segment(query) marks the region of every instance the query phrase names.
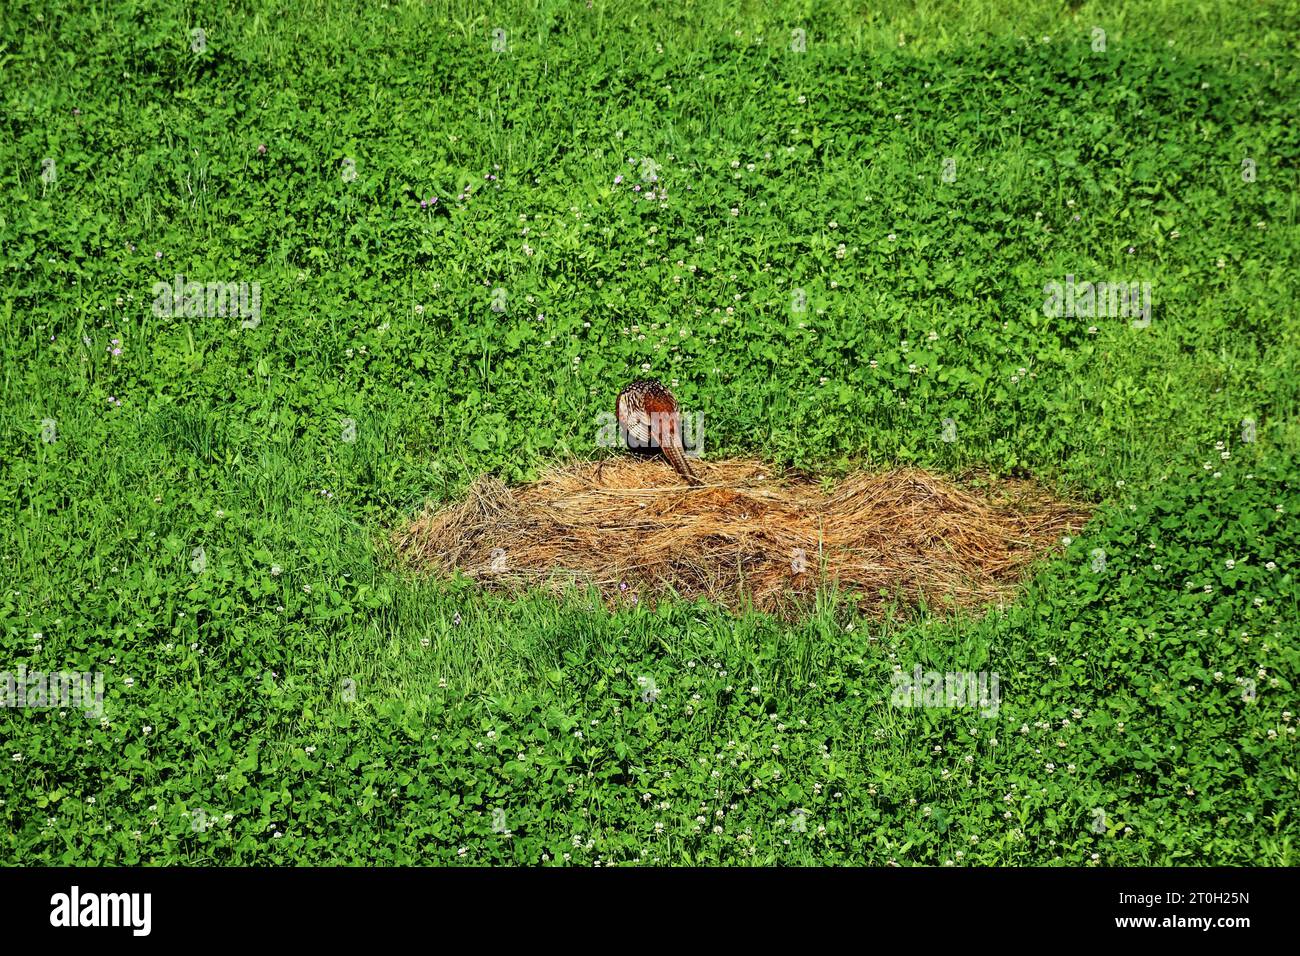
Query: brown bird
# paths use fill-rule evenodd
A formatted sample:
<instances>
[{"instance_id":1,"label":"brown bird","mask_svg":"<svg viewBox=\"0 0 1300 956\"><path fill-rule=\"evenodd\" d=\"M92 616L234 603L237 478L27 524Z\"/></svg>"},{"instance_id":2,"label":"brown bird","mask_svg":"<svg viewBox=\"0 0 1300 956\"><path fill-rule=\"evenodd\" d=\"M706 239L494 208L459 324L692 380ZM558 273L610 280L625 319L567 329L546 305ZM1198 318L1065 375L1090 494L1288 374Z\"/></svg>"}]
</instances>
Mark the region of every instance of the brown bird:
<instances>
[{"instance_id":1,"label":"brown bird","mask_svg":"<svg viewBox=\"0 0 1300 956\"><path fill-rule=\"evenodd\" d=\"M616 414L620 435L629 449L638 454L649 455L661 452L678 473L692 486L699 486L703 484L691 468L685 455L681 437L680 411L673 395L659 382L652 380L635 380L619 394L616 404Z\"/></svg>"}]
</instances>

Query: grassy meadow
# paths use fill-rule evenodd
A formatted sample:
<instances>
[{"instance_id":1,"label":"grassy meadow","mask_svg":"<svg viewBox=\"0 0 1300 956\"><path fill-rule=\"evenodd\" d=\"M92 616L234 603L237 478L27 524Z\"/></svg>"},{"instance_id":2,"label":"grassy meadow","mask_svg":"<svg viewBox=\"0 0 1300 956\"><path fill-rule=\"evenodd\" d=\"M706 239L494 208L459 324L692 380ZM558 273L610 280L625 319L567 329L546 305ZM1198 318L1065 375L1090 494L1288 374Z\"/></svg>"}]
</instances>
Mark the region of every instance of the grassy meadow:
<instances>
[{"instance_id":1,"label":"grassy meadow","mask_svg":"<svg viewBox=\"0 0 1300 956\"><path fill-rule=\"evenodd\" d=\"M102 673L102 713L32 705L0 709L0 863L16 864L807 865L1294 865L1299 862L1300 314L1296 302L1300 3L1150 0L1060 4L1011 2L658 4L635 0L518 3L10 0L0 23L0 671ZM881 622L831 588L797 621L681 601L606 610L589 594L504 596L410 572L393 559L389 532L431 502L454 501L482 473L521 483L555 462L601 457L596 419L635 376L656 376L706 419L705 459L749 455L832 479L856 470L919 466L950 477L1027 476L1096 509L1087 529L1040 563L1017 602L954 617L922 607ZM895 673L997 673L997 712L891 702ZM1049 313L1047 287L1068 282L1149 283L1149 317Z\"/></svg>"}]
</instances>

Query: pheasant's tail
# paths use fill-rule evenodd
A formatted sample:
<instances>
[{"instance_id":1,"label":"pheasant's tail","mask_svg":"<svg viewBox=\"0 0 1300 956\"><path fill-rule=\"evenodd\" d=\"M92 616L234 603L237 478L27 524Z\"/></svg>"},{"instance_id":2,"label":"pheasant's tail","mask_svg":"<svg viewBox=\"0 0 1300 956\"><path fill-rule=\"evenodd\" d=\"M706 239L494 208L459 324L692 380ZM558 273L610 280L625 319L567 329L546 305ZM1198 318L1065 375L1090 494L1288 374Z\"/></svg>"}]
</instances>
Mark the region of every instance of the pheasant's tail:
<instances>
[{"instance_id":1,"label":"pheasant's tail","mask_svg":"<svg viewBox=\"0 0 1300 956\"><path fill-rule=\"evenodd\" d=\"M695 487L702 486L703 482L698 477L690 466L682 448L675 444L667 443L661 446L663 452L676 471L686 480L688 484Z\"/></svg>"}]
</instances>

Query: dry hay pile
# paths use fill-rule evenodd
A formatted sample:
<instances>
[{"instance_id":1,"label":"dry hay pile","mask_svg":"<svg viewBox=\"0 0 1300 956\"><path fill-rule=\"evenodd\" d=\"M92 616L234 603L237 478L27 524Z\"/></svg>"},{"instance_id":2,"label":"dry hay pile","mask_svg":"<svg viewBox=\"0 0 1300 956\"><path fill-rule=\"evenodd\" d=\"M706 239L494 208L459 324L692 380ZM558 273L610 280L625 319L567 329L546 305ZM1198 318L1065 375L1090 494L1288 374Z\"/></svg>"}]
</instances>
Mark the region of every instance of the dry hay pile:
<instances>
[{"instance_id":1,"label":"dry hay pile","mask_svg":"<svg viewBox=\"0 0 1300 956\"><path fill-rule=\"evenodd\" d=\"M1087 516L1080 506L1058 501L1029 481L1001 481L990 491L965 490L918 469L851 475L824 493L819 482L796 476L780 477L759 461L735 460L700 463L705 488L689 490L663 461L628 458L574 465L547 472L535 483L511 488L492 477L479 478L462 502L427 511L394 535L398 553L413 566L448 574L460 572L487 586L509 590L595 585L611 606L673 592L688 599L703 597L736 608L749 599L761 610L792 613L826 581L855 593L864 610L880 614L896 602L966 607L1008 599L1029 564L1083 524ZM798 572L802 552L807 569Z\"/></svg>"}]
</instances>

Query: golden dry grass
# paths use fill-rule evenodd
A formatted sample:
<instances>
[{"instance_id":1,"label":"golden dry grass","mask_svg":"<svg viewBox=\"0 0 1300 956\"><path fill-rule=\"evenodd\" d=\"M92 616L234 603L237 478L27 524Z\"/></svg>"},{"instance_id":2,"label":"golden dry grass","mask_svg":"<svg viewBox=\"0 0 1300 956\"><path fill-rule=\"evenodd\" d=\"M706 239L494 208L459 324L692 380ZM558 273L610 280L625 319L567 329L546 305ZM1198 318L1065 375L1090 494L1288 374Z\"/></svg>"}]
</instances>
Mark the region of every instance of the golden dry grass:
<instances>
[{"instance_id":1,"label":"golden dry grass","mask_svg":"<svg viewBox=\"0 0 1300 956\"><path fill-rule=\"evenodd\" d=\"M834 583L855 595L865 611L880 614L893 605L925 602L937 608L969 607L1009 599L1030 564L1087 521L1085 507L1057 500L1030 481L1007 480L977 491L914 469L850 475L825 494L820 483L798 475L779 475L758 460L698 462L706 487L692 490L662 461L628 458L554 468L532 484L512 488L487 476L472 485L464 501L427 510L394 534L397 553L414 567L443 574L462 573L489 587L513 591L536 586L560 591L574 584L596 586L609 605L673 593L688 599L703 598L735 608L749 600L759 609L784 614L796 612L822 583Z\"/></svg>"}]
</instances>

